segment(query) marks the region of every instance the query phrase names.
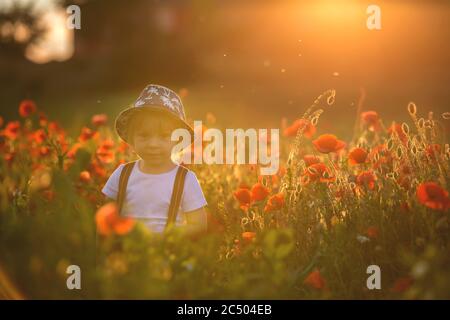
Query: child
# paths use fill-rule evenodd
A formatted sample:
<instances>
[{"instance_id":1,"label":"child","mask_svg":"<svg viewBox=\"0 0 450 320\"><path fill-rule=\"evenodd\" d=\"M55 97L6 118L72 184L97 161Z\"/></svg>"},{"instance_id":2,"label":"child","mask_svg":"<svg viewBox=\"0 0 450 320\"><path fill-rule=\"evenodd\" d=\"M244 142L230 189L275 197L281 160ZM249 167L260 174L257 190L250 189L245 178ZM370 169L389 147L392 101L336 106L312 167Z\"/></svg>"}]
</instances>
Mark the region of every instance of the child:
<instances>
[{"instance_id":1,"label":"child","mask_svg":"<svg viewBox=\"0 0 450 320\"><path fill-rule=\"evenodd\" d=\"M186 123L183 105L177 94L168 88L157 85L149 85L143 91L133 106L121 112L117 118L115 125L117 133L133 149L140 159L133 163L120 165L112 174L106 183L102 191L107 197L117 201L121 215L133 218L144 223L150 230L159 233L163 232L170 223L183 229L188 234L193 235L206 230L206 212L204 208L207 204L198 181L194 173L172 162L171 157L171 151L176 142L171 141L172 131L180 127L189 130L193 138L193 129Z\"/></svg>"}]
</instances>

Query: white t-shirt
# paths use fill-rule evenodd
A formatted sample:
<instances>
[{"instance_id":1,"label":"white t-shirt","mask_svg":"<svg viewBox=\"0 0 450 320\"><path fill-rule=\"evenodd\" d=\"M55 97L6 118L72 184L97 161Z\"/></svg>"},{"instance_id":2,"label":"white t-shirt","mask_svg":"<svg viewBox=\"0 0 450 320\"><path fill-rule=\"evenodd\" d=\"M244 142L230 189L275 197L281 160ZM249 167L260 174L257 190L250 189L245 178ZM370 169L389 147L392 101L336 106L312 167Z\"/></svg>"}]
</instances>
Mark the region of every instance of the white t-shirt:
<instances>
[{"instance_id":1,"label":"white t-shirt","mask_svg":"<svg viewBox=\"0 0 450 320\"><path fill-rule=\"evenodd\" d=\"M134 166L128 181L125 198L122 210L122 215L130 217L142 222L151 230L155 232L163 232L167 221L168 213L175 177L179 166L178 165L170 171L162 174L150 174L142 172L139 167L139 159ZM189 170L186 175L184 187L179 210L175 224L180 225L186 222L185 215L192 211L203 207L207 204L201 188L194 172ZM116 200L117 196L120 174L125 164L121 164L112 174L106 183L102 190L103 194L112 199Z\"/></svg>"}]
</instances>

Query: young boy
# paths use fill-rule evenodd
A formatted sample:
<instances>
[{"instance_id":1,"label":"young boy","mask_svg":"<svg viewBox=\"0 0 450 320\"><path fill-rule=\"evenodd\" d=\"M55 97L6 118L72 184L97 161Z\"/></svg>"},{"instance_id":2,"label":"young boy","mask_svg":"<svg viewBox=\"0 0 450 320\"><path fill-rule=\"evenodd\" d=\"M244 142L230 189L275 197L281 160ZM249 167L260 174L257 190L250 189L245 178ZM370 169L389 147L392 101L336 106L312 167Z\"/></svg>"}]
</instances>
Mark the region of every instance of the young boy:
<instances>
[{"instance_id":1,"label":"young boy","mask_svg":"<svg viewBox=\"0 0 450 320\"><path fill-rule=\"evenodd\" d=\"M157 85L149 85L143 91L133 106L121 112L117 118L115 125L117 133L124 141L128 143L140 159L133 163L128 165L129 169L123 170L127 166L122 164L111 175L102 190L107 197L122 203L121 215L133 218L144 223L151 231L162 233L168 224L168 219L172 220L174 225L183 229L189 235L200 233L206 230L206 212L204 208L207 204L201 188L194 173L172 162L171 157L172 148L177 142L171 140L172 131L178 128L184 128L190 131L193 138L193 129L187 124L182 103L177 94L168 88ZM123 172L129 171L128 179L124 184ZM119 183L121 183L123 201L120 201ZM184 169L185 179L178 178ZM182 195L177 198L177 193Z\"/></svg>"}]
</instances>

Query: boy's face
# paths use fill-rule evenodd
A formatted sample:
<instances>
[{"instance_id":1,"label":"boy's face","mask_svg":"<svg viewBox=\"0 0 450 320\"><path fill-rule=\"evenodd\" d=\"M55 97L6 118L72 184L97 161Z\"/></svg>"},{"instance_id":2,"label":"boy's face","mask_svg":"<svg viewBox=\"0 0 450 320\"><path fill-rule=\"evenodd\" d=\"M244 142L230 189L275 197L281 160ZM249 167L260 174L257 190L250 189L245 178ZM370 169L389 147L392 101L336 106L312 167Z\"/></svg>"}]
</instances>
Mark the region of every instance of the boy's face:
<instances>
[{"instance_id":1,"label":"boy's face","mask_svg":"<svg viewBox=\"0 0 450 320\"><path fill-rule=\"evenodd\" d=\"M131 140L130 142L135 152L149 165L158 166L166 164L171 161L171 150L176 145L177 141L171 141L171 132L177 128L175 121L166 115L161 115L157 113L144 113L138 115L135 120L131 124Z\"/></svg>"}]
</instances>

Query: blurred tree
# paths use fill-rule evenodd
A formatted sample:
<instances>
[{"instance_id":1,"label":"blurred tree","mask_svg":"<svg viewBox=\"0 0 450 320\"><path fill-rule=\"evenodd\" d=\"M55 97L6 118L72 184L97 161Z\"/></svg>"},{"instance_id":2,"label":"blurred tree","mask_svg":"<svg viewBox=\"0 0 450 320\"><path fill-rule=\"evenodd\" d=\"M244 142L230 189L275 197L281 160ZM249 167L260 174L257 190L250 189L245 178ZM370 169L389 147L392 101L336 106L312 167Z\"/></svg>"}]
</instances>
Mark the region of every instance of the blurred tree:
<instances>
[{"instance_id":1,"label":"blurred tree","mask_svg":"<svg viewBox=\"0 0 450 320\"><path fill-rule=\"evenodd\" d=\"M39 42L47 30L43 25L39 23L39 17L37 12L35 9L35 3L31 2L24 3L14 2L11 8L0 11L0 60L9 63L16 60L25 60L25 51L28 46Z\"/></svg>"}]
</instances>

